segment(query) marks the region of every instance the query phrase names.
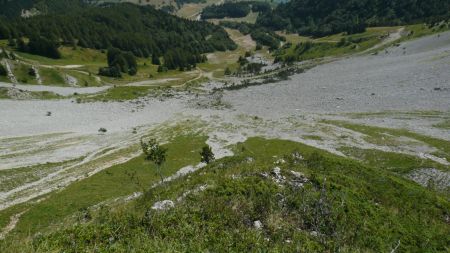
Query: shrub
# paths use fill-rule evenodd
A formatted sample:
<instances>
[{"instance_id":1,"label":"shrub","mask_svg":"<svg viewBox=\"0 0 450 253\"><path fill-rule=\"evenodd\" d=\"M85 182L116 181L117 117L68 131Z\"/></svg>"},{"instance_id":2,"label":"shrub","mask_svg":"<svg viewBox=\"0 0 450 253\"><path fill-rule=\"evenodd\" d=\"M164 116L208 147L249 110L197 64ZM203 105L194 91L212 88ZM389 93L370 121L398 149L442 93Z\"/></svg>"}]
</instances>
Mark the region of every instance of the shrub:
<instances>
[{"instance_id":1,"label":"shrub","mask_svg":"<svg viewBox=\"0 0 450 253\"><path fill-rule=\"evenodd\" d=\"M213 161L215 160L215 156L213 152L212 151L211 147L208 145L207 145L203 147L201 153L200 151L201 158L201 162L208 164Z\"/></svg>"},{"instance_id":2,"label":"shrub","mask_svg":"<svg viewBox=\"0 0 450 253\"><path fill-rule=\"evenodd\" d=\"M31 76L35 77L37 73L36 72L34 68L29 68L28 71L28 75Z\"/></svg>"}]
</instances>

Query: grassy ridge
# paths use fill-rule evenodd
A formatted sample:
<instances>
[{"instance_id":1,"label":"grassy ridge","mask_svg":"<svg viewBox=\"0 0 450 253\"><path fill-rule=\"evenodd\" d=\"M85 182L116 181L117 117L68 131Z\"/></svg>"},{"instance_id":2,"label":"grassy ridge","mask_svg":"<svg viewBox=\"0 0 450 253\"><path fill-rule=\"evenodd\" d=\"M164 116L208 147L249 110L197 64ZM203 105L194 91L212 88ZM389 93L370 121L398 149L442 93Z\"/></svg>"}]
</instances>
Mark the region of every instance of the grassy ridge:
<instances>
[{"instance_id":1,"label":"grassy ridge","mask_svg":"<svg viewBox=\"0 0 450 253\"><path fill-rule=\"evenodd\" d=\"M450 210L450 203L437 193L423 188L386 170L369 166L300 144L288 141L253 138L235 146L236 156L219 160L190 176L188 180L183 178L147 192L145 196L135 201L112 208L101 208L99 212L85 213L78 224L57 232L36 237L32 242L21 245L21 252L46 252L50 251L81 252L87 251L142 252L197 252L202 251L225 252L254 252L258 251L299 252L387 252L398 246L398 252L445 252L450 242L446 234L450 233L450 228L444 219ZM185 196L175 203L176 207L166 211L156 211L150 208L155 201L166 199L174 200L181 196ZM308 180L302 187L297 187L292 183L299 179L292 174L291 170L303 173ZM275 166L281 167L282 178L277 181L272 171ZM5 253L17 249L15 244L4 243ZM254 228L253 221L261 221L261 229ZM294 150L300 153L304 158L292 155ZM282 157L286 163L274 165ZM200 186L204 186L203 190L198 190Z\"/></svg>"}]
</instances>

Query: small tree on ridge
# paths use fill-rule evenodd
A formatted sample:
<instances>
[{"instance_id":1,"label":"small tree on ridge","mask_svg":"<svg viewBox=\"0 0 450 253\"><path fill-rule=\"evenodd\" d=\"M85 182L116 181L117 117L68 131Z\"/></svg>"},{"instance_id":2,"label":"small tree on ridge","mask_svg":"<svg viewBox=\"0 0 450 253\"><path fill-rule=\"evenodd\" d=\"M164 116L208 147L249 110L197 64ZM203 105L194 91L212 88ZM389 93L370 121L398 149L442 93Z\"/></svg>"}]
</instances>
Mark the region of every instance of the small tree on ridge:
<instances>
[{"instance_id":1,"label":"small tree on ridge","mask_svg":"<svg viewBox=\"0 0 450 253\"><path fill-rule=\"evenodd\" d=\"M157 171L161 179L161 182L165 181L164 180L161 170L162 165L163 165L166 160L167 154L167 149L162 147L157 143L155 139L150 139L150 140L146 142L141 139L141 146L145 156L145 160L152 161L156 166Z\"/></svg>"}]
</instances>

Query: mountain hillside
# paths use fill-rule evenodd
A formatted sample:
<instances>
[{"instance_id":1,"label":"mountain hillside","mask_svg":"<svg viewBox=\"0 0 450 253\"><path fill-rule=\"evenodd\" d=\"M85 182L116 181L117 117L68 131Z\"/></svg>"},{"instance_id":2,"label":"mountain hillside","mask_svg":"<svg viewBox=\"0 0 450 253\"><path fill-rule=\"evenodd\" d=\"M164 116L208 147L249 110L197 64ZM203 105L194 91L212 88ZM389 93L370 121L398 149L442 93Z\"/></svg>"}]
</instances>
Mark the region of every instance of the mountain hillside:
<instances>
[{"instance_id":1,"label":"mountain hillside","mask_svg":"<svg viewBox=\"0 0 450 253\"><path fill-rule=\"evenodd\" d=\"M190 21L173 16L157 10L149 6L139 6L131 4L106 4L98 6L89 5L81 1L61 1L48 0L40 2L46 4L48 10L46 15L38 15L27 18L0 18L0 39L15 39L20 50L23 37L30 38L32 42L37 42L47 48L51 45L60 45L79 46L84 48L105 49L112 47L131 52L137 57L166 56L174 61L173 68L187 66L186 62L201 62L200 54L216 51L224 51L228 49L234 49L236 46L223 29L217 26L204 22L198 22ZM67 3L66 8L62 8L63 2Z\"/></svg>"},{"instance_id":2,"label":"mountain hillside","mask_svg":"<svg viewBox=\"0 0 450 253\"><path fill-rule=\"evenodd\" d=\"M408 24L430 20L448 18L450 10L450 1L442 0L333 0L293 0L280 5L271 13L259 17L257 23L277 30L286 29L298 32L307 35L320 36L342 32L354 33L363 31L366 26L378 26Z\"/></svg>"}]
</instances>

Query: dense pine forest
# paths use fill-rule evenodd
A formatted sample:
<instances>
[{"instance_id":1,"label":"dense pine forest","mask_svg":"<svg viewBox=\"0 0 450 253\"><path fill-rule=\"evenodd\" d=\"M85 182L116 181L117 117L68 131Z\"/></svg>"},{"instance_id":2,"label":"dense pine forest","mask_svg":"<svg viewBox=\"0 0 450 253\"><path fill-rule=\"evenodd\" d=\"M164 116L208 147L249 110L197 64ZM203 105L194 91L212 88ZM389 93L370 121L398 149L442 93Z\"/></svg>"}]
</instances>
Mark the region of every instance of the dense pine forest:
<instances>
[{"instance_id":1,"label":"dense pine forest","mask_svg":"<svg viewBox=\"0 0 450 253\"><path fill-rule=\"evenodd\" d=\"M48 45L52 44L56 47L60 45L79 46L84 48L105 49L113 47L125 51L131 52L138 57L145 57L170 55L171 61L168 69L189 67L193 59L202 59L201 54L218 50L222 51L235 48L236 46L223 29L217 26L204 22L194 22L172 16L148 6L138 6L130 4L111 4L97 6L86 4L81 1L60 1L68 4L63 11L59 4L53 5L54 1L49 1L46 7L46 14L38 15L28 18L15 17L15 18L0 17L0 39L13 39L18 44L22 43L20 38L30 38L30 42L43 42L44 46L34 46L34 48L45 48L45 50L30 50L30 45L22 45L23 51L52 57L53 53L49 55Z\"/></svg>"},{"instance_id":2,"label":"dense pine forest","mask_svg":"<svg viewBox=\"0 0 450 253\"><path fill-rule=\"evenodd\" d=\"M257 21L258 24L275 30L285 29L307 35L322 36L341 32L356 33L363 31L368 26L386 26L416 23L417 22L432 22L436 20L449 19L450 1L446 0L337 0L293 0L286 3L278 5L274 11L264 15L260 15Z\"/></svg>"}]
</instances>

